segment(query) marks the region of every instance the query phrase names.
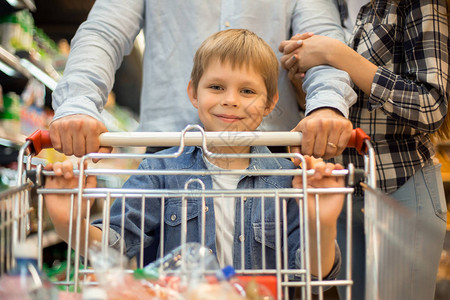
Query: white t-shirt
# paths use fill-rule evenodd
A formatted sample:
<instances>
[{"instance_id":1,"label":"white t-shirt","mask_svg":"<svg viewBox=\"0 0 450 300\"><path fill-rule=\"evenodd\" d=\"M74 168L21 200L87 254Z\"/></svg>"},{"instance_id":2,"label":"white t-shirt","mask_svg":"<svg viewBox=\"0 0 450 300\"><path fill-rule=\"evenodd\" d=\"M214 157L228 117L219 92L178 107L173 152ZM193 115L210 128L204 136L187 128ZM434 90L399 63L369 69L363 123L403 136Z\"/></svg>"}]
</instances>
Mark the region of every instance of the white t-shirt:
<instances>
[{"instance_id":1,"label":"white t-shirt","mask_svg":"<svg viewBox=\"0 0 450 300\"><path fill-rule=\"evenodd\" d=\"M215 197L214 200L215 224L216 240L216 249L219 265L222 267L229 265L233 265L233 245L235 221L235 197ZM212 175L213 190L236 190L241 175ZM204 156L204 160L208 170L225 170L209 162Z\"/></svg>"}]
</instances>

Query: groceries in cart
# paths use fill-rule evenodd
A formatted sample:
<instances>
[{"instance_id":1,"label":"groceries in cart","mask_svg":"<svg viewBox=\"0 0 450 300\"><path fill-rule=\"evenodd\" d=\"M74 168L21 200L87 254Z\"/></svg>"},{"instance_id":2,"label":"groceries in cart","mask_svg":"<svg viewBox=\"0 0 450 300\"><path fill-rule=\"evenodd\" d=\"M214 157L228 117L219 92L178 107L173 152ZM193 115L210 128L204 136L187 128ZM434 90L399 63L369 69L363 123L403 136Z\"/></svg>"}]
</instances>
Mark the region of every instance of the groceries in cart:
<instances>
[{"instance_id":1,"label":"groceries in cart","mask_svg":"<svg viewBox=\"0 0 450 300\"><path fill-rule=\"evenodd\" d=\"M268 289L253 281L249 283L234 278L234 270L231 266L221 269L214 255L209 252L207 248L197 243L188 243L175 249L165 256L150 264L131 273L123 269L119 263L120 252L110 248L104 252L97 244L90 248L90 256L98 285L84 288L83 295L88 295L94 292L98 295L103 294L106 299L141 299L145 300L162 299L197 300L202 299L221 300L242 300L246 299L255 300L263 299L268 300L275 299Z\"/></svg>"}]
</instances>

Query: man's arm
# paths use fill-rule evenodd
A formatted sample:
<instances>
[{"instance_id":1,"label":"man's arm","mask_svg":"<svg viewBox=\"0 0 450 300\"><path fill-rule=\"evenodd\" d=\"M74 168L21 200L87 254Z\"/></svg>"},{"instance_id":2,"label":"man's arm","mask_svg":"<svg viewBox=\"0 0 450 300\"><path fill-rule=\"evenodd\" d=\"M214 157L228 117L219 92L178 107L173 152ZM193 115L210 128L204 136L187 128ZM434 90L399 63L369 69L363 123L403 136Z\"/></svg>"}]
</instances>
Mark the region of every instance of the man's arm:
<instances>
[{"instance_id":1,"label":"man's arm","mask_svg":"<svg viewBox=\"0 0 450 300\"><path fill-rule=\"evenodd\" d=\"M102 120L100 114L114 83L114 74L121 64L124 56L130 52L135 38L139 32L143 23L144 9L144 0L97 0L94 5L86 21L81 25L71 43L71 51L62 78L52 95L53 99L52 105L55 112L54 120L50 128L51 138L57 149L68 155L74 154L78 156L97 150L92 145L97 146L99 132L107 131L99 124ZM86 120L85 115L90 117L96 121L84 121L95 130L80 130L77 126L81 116ZM71 115L78 115L78 117L61 122L58 120ZM74 143L82 140L84 143Z\"/></svg>"},{"instance_id":2,"label":"man's arm","mask_svg":"<svg viewBox=\"0 0 450 300\"><path fill-rule=\"evenodd\" d=\"M303 89L306 93L306 118L302 120L294 130L301 131L303 135L301 153L318 157L329 158L340 154L345 148L350 137L352 128L351 123L347 120L349 107L356 102L356 95L352 88L350 79L347 73L328 66L319 66L308 71L303 80ZM292 22L293 34L311 32L332 37L344 41L345 37L343 29L340 24L339 13L335 2L331 0L298 0Z\"/></svg>"}]
</instances>

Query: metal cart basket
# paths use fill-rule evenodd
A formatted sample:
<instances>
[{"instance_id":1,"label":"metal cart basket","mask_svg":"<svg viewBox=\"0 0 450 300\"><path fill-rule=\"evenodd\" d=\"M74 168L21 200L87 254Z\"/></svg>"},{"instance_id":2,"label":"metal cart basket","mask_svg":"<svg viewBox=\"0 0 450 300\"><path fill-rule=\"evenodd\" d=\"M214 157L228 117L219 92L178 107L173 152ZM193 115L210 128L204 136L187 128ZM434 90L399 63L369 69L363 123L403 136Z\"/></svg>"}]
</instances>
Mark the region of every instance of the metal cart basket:
<instances>
[{"instance_id":1,"label":"metal cart basket","mask_svg":"<svg viewBox=\"0 0 450 300\"><path fill-rule=\"evenodd\" d=\"M81 159L79 170L79 187L74 189L52 190L43 188L42 183L47 176L53 176L53 172L43 171L41 165L33 166L31 162L33 153L38 153L42 148L51 147L48 132L38 131L28 138L19 155L18 186L0 194L1 216L0 228L2 237L0 246L1 272L7 271L14 264L11 253L15 243L27 238L31 187L36 188L37 200L37 242L40 250L39 263L42 268L42 255L44 196L51 193L71 194L71 211L81 211L83 201L88 201L86 223L90 224L96 216L91 216L89 200L102 203L103 210L99 217L103 223L102 247L107 248L110 241L110 207L114 199L121 199L123 217L125 213L125 202L140 199L143 216L146 207L160 207L159 256L163 257L165 250L165 231L168 221L177 221L181 229L181 243L185 245L190 199L200 199L199 220L201 227L199 243L205 246L205 220L208 209L207 200L219 197L235 200L238 204L235 218L240 220L241 227L234 230L239 233L241 265L236 270L236 274L264 276L275 279L272 286L276 299L290 299L295 293L303 299L312 299L313 290L322 300L324 290L331 286L346 286L349 300L352 281L350 264L351 260L351 214L353 186L357 180L358 175L363 178L366 184L375 189L375 170L373 150L367 136L360 130L355 130L348 147L354 147L365 156L365 170L355 170L350 164L346 170L333 170L333 176L347 176L348 187L315 189L307 187L307 176L313 173L300 169L195 170L187 169L171 170L157 169L153 170L105 168L85 168L84 162L99 158L103 160L112 159L118 160L141 159L155 160L160 159L175 159L189 146L201 146L204 155L213 157L218 155L207 151L210 145L288 146L301 144L301 132L204 132L199 126L191 125L180 133L104 133L99 140L103 146L180 146L177 152L170 154L146 154L114 153L110 154L90 153ZM309 249L310 243L308 220L308 204L304 197L309 193L315 195L317 217L319 197L327 193L341 193L346 195L344 207L347 211L347 249L346 254L347 272L344 280L325 280L321 274L320 233L317 229L317 256L319 268L318 278L312 278L310 272L311 257L309 251L300 251L298 267L294 268L288 266L287 224L281 220L287 219L287 199L298 199L299 239L303 249ZM303 176L303 188L278 188L222 190L206 188L201 177L219 174L224 175L259 176ZM119 187L100 187L87 189L82 187L82 179L87 175L104 176L187 176L191 179L183 183L183 189L130 189ZM61 286L79 288L87 276L93 272L89 265L87 249L81 250L82 238L87 236L81 229L82 218L79 213L70 226L69 233L66 279L55 283ZM255 270L246 268L245 231L245 201L250 198L259 203L263 217L268 207L273 207L275 219L270 225L262 217L257 240L266 247L261 247L261 267ZM223 156L241 158L297 158L306 163L300 154L280 153L253 153L249 154L219 154ZM145 266L144 231L141 231L139 251L136 257L137 268ZM168 213L165 203L174 198L181 199L180 215ZM117 248L123 253L127 248L122 237ZM122 216L122 226L116 231L121 237L125 235L124 221ZM274 268L268 266L265 260L275 260ZM144 217L139 221L144 229ZM320 228L318 217L315 227ZM32 154L25 155L28 148ZM74 248L74 256L69 255Z\"/></svg>"}]
</instances>

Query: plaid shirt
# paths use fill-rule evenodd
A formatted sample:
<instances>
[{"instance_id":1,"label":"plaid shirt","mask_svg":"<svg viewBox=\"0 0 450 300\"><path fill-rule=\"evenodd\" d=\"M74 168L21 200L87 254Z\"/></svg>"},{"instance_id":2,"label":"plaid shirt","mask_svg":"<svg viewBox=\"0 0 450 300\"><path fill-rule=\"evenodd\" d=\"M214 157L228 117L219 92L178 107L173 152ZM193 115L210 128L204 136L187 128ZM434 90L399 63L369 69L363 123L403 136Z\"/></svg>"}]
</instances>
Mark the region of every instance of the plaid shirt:
<instances>
[{"instance_id":1,"label":"plaid shirt","mask_svg":"<svg viewBox=\"0 0 450 300\"><path fill-rule=\"evenodd\" d=\"M447 17L447 5L445 0L375 0L374 4L369 3L361 8L352 35L349 46L376 65L378 69L372 83L370 97L355 86L359 101L350 109L350 118L355 128L360 127L370 136L376 155L378 187L388 193L394 192L406 182L413 174L432 161L434 147L430 140L429 134L435 132L442 123L447 112L449 89L449 27ZM353 162L357 167L364 167L363 159L351 148L343 153L343 163Z\"/></svg>"}]
</instances>

